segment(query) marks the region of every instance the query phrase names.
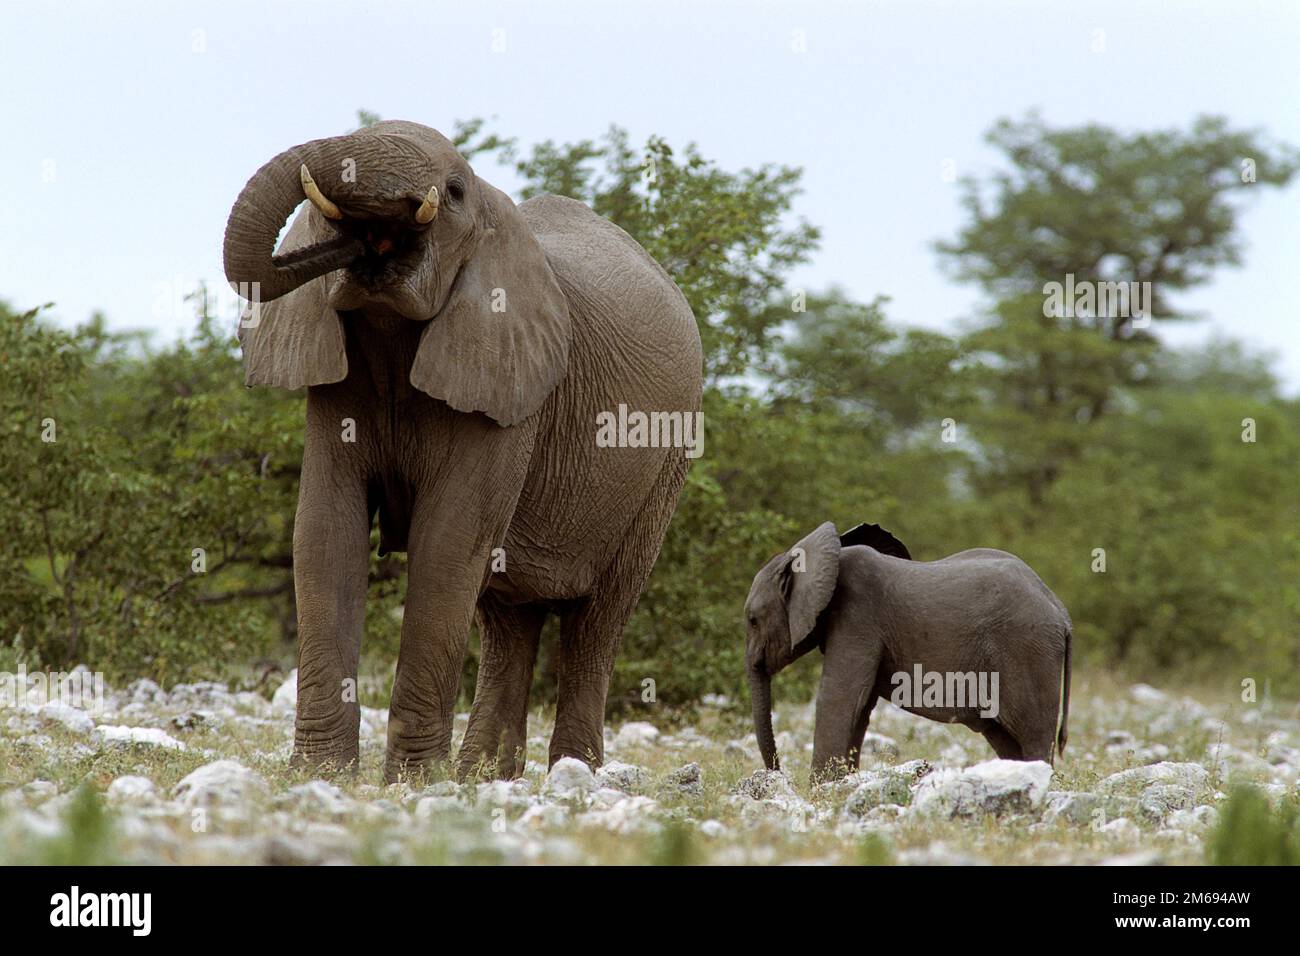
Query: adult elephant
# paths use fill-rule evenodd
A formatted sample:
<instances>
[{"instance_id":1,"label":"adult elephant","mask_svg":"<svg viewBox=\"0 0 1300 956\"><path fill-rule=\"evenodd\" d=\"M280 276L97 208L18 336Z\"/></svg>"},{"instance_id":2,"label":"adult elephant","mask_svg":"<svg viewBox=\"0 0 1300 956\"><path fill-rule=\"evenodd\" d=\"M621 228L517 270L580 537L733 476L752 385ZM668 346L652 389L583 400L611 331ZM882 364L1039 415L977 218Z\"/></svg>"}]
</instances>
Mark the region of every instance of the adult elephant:
<instances>
[{"instance_id":1,"label":"adult elephant","mask_svg":"<svg viewBox=\"0 0 1300 956\"><path fill-rule=\"evenodd\" d=\"M599 420L620 410L669 412L697 425L703 361L697 326L688 304L663 269L627 234L577 201L545 195L518 205L477 176L449 140L429 127L384 121L345 136L308 142L276 156L253 176L232 207L223 246L227 279L257 306L240 323L247 384L307 389L305 444L293 549L300 643L294 758L298 763L348 765L358 758L359 709L354 692L366 599L370 529L377 516L381 552L408 551L408 587L390 715L385 777L450 757L452 717L469 629L476 613L482 647L474 704L457 765L462 777L492 766L502 777L523 773L528 693L542 624L550 611L559 614L558 701L549 761L570 755L597 765L603 758L603 709L618 642L656 559L689 463L686 450L634 435L624 448L597 441ZM310 199L273 255L282 224L305 197Z\"/></svg>"}]
</instances>

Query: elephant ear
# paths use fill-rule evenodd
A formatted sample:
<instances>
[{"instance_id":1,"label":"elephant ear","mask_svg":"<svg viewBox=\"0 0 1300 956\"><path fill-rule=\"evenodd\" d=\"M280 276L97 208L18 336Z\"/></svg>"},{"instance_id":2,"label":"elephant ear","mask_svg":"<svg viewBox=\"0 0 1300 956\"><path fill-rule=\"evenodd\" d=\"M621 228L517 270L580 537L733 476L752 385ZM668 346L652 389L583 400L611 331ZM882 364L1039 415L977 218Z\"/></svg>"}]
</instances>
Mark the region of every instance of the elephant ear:
<instances>
[{"instance_id":1,"label":"elephant ear","mask_svg":"<svg viewBox=\"0 0 1300 956\"><path fill-rule=\"evenodd\" d=\"M782 586L788 613L791 647L797 647L812 631L820 614L829 603L834 591L838 575L841 544L834 525L827 521L796 544L791 550L783 570Z\"/></svg>"},{"instance_id":2,"label":"elephant ear","mask_svg":"<svg viewBox=\"0 0 1300 956\"><path fill-rule=\"evenodd\" d=\"M463 412L482 411L503 427L525 420L539 408L567 370L571 333L568 304L541 246L506 195L481 181L485 232L476 251L460 270L443 310L430 321L423 333L410 377L413 386Z\"/></svg>"},{"instance_id":3,"label":"elephant ear","mask_svg":"<svg viewBox=\"0 0 1300 956\"><path fill-rule=\"evenodd\" d=\"M847 547L864 545L884 554L907 560L912 560L910 553L904 544L879 525L863 523L851 529L840 536L841 547Z\"/></svg>"},{"instance_id":4,"label":"elephant ear","mask_svg":"<svg viewBox=\"0 0 1300 956\"><path fill-rule=\"evenodd\" d=\"M238 335L244 358L246 386L266 385L290 389L342 381L348 373L343 327L337 312L328 306L326 299L327 276L321 276L270 302L260 304L241 319ZM304 208L295 218L278 251L282 254L315 242L309 210Z\"/></svg>"}]
</instances>

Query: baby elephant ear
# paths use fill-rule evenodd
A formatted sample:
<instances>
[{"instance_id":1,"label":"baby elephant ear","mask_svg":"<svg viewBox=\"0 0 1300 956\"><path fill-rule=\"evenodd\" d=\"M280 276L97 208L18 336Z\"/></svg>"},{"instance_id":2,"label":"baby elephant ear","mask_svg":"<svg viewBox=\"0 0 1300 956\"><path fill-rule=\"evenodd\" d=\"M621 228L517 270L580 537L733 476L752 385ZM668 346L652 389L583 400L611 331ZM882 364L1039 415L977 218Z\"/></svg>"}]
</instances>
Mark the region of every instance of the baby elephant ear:
<instances>
[{"instance_id":1,"label":"baby elephant ear","mask_svg":"<svg viewBox=\"0 0 1300 956\"><path fill-rule=\"evenodd\" d=\"M883 554L907 560L913 560L906 546L889 532L878 525L863 523L851 529L840 536L841 547L848 547L864 545L870 547Z\"/></svg>"},{"instance_id":2,"label":"baby elephant ear","mask_svg":"<svg viewBox=\"0 0 1300 956\"><path fill-rule=\"evenodd\" d=\"M502 426L511 426L533 415L567 371L571 332L569 306L541 247L507 195L485 183L477 183L482 198L484 234L471 258L462 266L445 305L424 330L409 379L416 388L462 412L482 411Z\"/></svg>"},{"instance_id":3,"label":"baby elephant ear","mask_svg":"<svg viewBox=\"0 0 1300 956\"><path fill-rule=\"evenodd\" d=\"M820 614L830 602L837 581L841 544L833 523L825 522L791 548L783 573L783 583L788 613L791 647L797 646L811 633Z\"/></svg>"}]
</instances>

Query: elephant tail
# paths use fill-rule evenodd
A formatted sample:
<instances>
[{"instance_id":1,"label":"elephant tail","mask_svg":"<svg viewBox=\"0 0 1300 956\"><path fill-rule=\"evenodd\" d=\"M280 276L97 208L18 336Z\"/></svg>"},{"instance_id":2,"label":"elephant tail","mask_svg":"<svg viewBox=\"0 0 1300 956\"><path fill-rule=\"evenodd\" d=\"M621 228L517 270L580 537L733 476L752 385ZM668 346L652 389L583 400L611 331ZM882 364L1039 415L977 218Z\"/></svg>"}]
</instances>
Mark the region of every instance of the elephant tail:
<instances>
[{"instance_id":1,"label":"elephant tail","mask_svg":"<svg viewBox=\"0 0 1300 956\"><path fill-rule=\"evenodd\" d=\"M1065 648L1062 663L1057 732L1055 742L1057 755L1065 749L1068 737L1068 718L1072 662L1072 628L1067 624L1065 631Z\"/></svg>"}]
</instances>

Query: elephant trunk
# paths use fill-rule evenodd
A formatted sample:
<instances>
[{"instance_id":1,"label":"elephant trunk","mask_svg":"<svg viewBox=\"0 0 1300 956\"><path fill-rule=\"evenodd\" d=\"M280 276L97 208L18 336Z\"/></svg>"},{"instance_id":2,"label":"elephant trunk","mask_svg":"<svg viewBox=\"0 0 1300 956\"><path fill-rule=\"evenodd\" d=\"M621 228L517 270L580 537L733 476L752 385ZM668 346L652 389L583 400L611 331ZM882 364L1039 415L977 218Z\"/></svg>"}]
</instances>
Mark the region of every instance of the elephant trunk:
<instances>
[{"instance_id":1,"label":"elephant trunk","mask_svg":"<svg viewBox=\"0 0 1300 956\"><path fill-rule=\"evenodd\" d=\"M759 665L750 665L749 678L754 725L760 751L766 770L779 770L779 760L777 754L772 721L771 686L771 675Z\"/></svg>"},{"instance_id":2,"label":"elephant trunk","mask_svg":"<svg viewBox=\"0 0 1300 956\"><path fill-rule=\"evenodd\" d=\"M281 297L314 278L347 265L365 250L359 240L342 234L280 257L273 257L276 240L287 218L311 190L316 191L314 180L302 172L304 167L328 184L344 159L353 154L355 141L351 135L311 141L281 153L256 172L236 199L229 217L224 240L224 264L227 280L246 298L266 302ZM338 209L318 191L311 198L327 217L338 218Z\"/></svg>"}]
</instances>

